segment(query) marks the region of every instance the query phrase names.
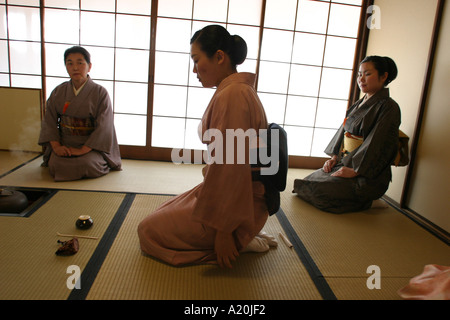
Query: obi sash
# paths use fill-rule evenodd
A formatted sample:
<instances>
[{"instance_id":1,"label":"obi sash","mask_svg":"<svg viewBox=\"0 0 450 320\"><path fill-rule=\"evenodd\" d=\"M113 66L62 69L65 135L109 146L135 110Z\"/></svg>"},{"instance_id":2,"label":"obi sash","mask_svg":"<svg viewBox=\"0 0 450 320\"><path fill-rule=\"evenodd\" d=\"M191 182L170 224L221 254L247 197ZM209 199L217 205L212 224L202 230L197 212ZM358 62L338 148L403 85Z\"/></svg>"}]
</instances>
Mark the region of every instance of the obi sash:
<instances>
[{"instance_id":1,"label":"obi sash","mask_svg":"<svg viewBox=\"0 0 450 320\"><path fill-rule=\"evenodd\" d=\"M355 135L352 134L347 131L345 131L344 135L344 139L342 145L342 156L344 157L355 150L361 146L364 141L364 140L363 136L359 136ZM345 127L348 118L345 118L343 123L343 127Z\"/></svg>"},{"instance_id":2,"label":"obi sash","mask_svg":"<svg viewBox=\"0 0 450 320\"><path fill-rule=\"evenodd\" d=\"M399 129L399 144L396 156L391 165L398 166L407 166L409 163L409 149L408 147L409 137ZM347 156L350 153L361 146L364 141L363 137L350 134L349 132L345 132L344 136L342 152L343 157Z\"/></svg>"},{"instance_id":3,"label":"obi sash","mask_svg":"<svg viewBox=\"0 0 450 320\"><path fill-rule=\"evenodd\" d=\"M352 152L361 146L365 139L361 136L357 136L352 134L348 132L345 132L344 135L343 145L343 149L342 151L344 156L345 156Z\"/></svg>"},{"instance_id":4,"label":"obi sash","mask_svg":"<svg viewBox=\"0 0 450 320\"><path fill-rule=\"evenodd\" d=\"M65 115L60 115L58 123L60 131L63 136L88 136L94 131L95 127L95 121L92 117L88 118L78 118L72 117Z\"/></svg>"}]
</instances>

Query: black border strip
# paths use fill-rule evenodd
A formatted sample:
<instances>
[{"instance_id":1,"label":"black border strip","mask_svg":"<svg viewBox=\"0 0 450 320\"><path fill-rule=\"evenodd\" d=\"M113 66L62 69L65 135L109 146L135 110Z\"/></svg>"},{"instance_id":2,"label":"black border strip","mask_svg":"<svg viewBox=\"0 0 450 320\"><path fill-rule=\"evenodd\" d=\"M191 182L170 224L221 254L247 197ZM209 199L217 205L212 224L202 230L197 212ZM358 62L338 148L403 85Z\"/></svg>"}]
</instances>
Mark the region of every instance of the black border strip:
<instances>
[{"instance_id":1,"label":"black border strip","mask_svg":"<svg viewBox=\"0 0 450 320\"><path fill-rule=\"evenodd\" d=\"M412 221L438 239L444 242L445 244L450 245L450 233L440 227L416 212L407 208L401 208L399 204L394 200L388 196L384 195L381 199L383 199L388 205L407 218Z\"/></svg>"},{"instance_id":2,"label":"black border strip","mask_svg":"<svg viewBox=\"0 0 450 320\"><path fill-rule=\"evenodd\" d=\"M276 215L289 240L290 240L292 244L294 249L305 267L316 287L324 300L337 300L337 298L330 287L319 269L316 264L292 226L289 221L287 217L281 208L276 214Z\"/></svg>"},{"instance_id":3,"label":"black border strip","mask_svg":"<svg viewBox=\"0 0 450 320\"><path fill-rule=\"evenodd\" d=\"M48 192L48 194L43 196L43 199L41 200L35 200L37 201L35 202L40 201L37 205L31 208L31 210L26 213L23 217L28 218L45 204L57 193L58 193L58 190L44 190ZM23 188L21 189L25 189L27 188ZM17 188L20 189L22 188Z\"/></svg>"},{"instance_id":4,"label":"black border strip","mask_svg":"<svg viewBox=\"0 0 450 320\"><path fill-rule=\"evenodd\" d=\"M14 168L0 175L0 179L10 174L26 165L32 162L42 156L42 154L39 154L37 155L31 159L27 160L27 161L22 163ZM28 152L31 153L35 153L33 152ZM9 152L13 152L15 151L11 151Z\"/></svg>"},{"instance_id":5,"label":"black border strip","mask_svg":"<svg viewBox=\"0 0 450 320\"><path fill-rule=\"evenodd\" d=\"M85 300L108 253L110 249L135 198L136 194L131 194L127 193L125 197L104 234L92 256L88 262L81 275L81 288L72 290L67 300Z\"/></svg>"}]
</instances>

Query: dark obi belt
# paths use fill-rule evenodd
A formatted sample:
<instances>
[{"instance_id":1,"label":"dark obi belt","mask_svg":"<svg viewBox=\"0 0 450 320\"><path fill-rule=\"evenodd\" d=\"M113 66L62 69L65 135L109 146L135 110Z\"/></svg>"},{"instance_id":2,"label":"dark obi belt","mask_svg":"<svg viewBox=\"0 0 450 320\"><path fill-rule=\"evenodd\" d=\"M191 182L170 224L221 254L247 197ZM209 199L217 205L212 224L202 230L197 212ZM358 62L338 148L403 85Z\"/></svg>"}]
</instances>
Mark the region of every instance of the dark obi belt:
<instances>
[{"instance_id":1,"label":"dark obi belt","mask_svg":"<svg viewBox=\"0 0 450 320\"><path fill-rule=\"evenodd\" d=\"M60 115L59 120L59 128L62 135L71 136L88 136L94 131L95 127L95 121L92 117L88 118L78 118L72 117L65 115Z\"/></svg>"}]
</instances>

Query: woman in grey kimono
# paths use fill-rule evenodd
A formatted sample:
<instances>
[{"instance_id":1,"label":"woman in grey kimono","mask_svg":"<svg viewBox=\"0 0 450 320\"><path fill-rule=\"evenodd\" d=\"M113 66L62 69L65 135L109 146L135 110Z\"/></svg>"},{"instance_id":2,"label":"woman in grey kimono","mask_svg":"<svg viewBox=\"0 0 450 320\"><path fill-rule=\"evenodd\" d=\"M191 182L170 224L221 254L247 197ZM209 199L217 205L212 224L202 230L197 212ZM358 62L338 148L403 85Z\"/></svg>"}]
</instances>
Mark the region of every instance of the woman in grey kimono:
<instances>
[{"instance_id":1,"label":"woman in grey kimono","mask_svg":"<svg viewBox=\"0 0 450 320\"><path fill-rule=\"evenodd\" d=\"M39 139L39 144L45 146L44 161L43 166L49 166L49 171L56 181L63 181L76 180L84 178L95 178L106 174L111 170L121 170L121 157L114 127L112 105L106 89L92 81L88 74L91 68L90 55L86 49L76 46L66 50L64 57L65 65L71 80L61 84L54 89L48 101Z\"/></svg>"},{"instance_id":2,"label":"woman in grey kimono","mask_svg":"<svg viewBox=\"0 0 450 320\"><path fill-rule=\"evenodd\" d=\"M303 199L321 210L334 213L340 213L360 211L370 208L373 201L382 197L388 188L392 176L391 165L398 151L398 138L401 115L399 106L389 95L389 89L385 87L397 77L397 68L394 61L388 57L369 56L361 62L357 80L360 88L365 95L348 109L345 120L325 150L325 153L331 157L322 168L303 179L295 179L293 192Z\"/></svg>"}]
</instances>

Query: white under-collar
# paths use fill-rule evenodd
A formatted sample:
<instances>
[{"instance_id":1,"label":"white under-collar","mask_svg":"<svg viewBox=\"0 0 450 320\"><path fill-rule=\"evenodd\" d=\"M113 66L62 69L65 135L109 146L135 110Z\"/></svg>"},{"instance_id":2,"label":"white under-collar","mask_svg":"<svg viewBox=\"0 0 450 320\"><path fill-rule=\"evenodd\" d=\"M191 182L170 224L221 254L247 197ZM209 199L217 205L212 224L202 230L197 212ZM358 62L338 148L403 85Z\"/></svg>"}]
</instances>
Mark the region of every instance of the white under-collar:
<instances>
[{"instance_id":1,"label":"white under-collar","mask_svg":"<svg viewBox=\"0 0 450 320\"><path fill-rule=\"evenodd\" d=\"M73 90L76 97L81 91L84 87L85 85L88 81L87 79L80 87L78 90L74 87L76 86L73 86Z\"/></svg>"}]
</instances>

